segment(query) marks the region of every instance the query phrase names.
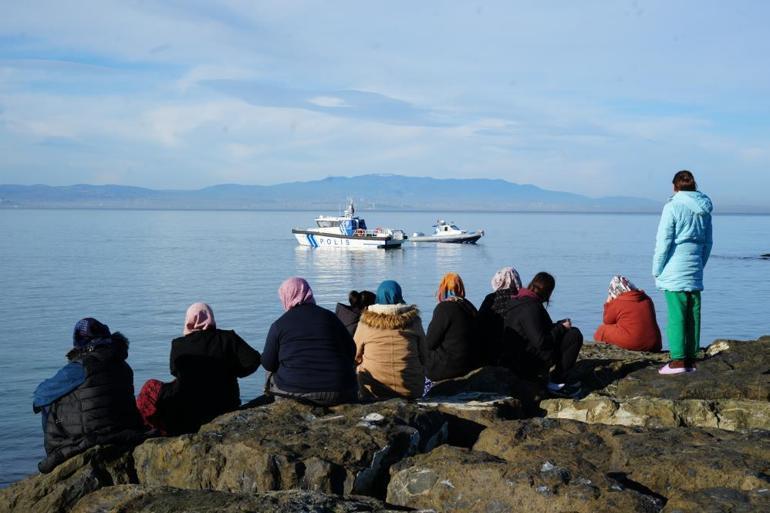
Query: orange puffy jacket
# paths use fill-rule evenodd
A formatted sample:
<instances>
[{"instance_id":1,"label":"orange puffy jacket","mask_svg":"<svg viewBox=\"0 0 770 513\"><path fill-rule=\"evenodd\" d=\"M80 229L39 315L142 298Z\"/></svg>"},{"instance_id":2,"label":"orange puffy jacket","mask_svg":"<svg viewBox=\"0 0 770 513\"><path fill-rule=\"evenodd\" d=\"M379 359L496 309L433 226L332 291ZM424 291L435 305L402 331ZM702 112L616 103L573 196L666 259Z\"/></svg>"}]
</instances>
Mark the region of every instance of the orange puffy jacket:
<instances>
[{"instance_id":1,"label":"orange puffy jacket","mask_svg":"<svg viewBox=\"0 0 770 513\"><path fill-rule=\"evenodd\" d=\"M624 293L604 305L603 323L599 326L594 335L594 340L613 344L629 350L657 352L661 350L661 334L656 319L654 306L650 297L640 290Z\"/></svg>"}]
</instances>

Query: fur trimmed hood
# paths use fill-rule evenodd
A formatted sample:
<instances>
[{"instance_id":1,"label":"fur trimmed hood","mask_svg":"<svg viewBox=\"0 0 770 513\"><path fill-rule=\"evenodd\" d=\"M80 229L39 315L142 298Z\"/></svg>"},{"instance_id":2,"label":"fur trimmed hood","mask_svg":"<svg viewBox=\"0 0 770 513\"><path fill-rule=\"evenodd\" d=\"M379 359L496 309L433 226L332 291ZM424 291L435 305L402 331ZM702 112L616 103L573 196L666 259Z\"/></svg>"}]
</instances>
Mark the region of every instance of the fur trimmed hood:
<instances>
[{"instance_id":1,"label":"fur trimmed hood","mask_svg":"<svg viewBox=\"0 0 770 513\"><path fill-rule=\"evenodd\" d=\"M362 312L359 322L371 327L379 329L403 329L408 327L417 319L419 319L419 311L415 305L408 305L400 304L392 305L376 304L370 306Z\"/></svg>"}]
</instances>

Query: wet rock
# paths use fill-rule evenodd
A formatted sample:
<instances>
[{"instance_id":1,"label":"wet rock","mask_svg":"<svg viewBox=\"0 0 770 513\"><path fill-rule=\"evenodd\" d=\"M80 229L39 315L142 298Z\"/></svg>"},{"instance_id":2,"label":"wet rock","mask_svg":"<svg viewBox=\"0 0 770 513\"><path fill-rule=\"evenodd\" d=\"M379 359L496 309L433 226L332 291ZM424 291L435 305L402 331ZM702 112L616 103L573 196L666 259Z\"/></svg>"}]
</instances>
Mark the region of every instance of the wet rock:
<instances>
[{"instance_id":1,"label":"wet rock","mask_svg":"<svg viewBox=\"0 0 770 513\"><path fill-rule=\"evenodd\" d=\"M325 495L317 492L297 491L284 491L259 494L247 494L205 490L185 490L167 487L152 488L136 485L126 485L105 488L81 500L71 513L176 513L180 512L211 513L243 513L248 512L271 513L357 513L361 512L384 513L391 511L380 501L367 497L346 497Z\"/></svg>"},{"instance_id":2,"label":"wet rock","mask_svg":"<svg viewBox=\"0 0 770 513\"><path fill-rule=\"evenodd\" d=\"M500 422L482 432L474 448L518 465L525 464L533 465L544 458L554 468L559 468L570 474L587 473L582 469L591 468L595 472L615 481L618 488L632 489L649 497L665 501L674 497L703 496L704 490L717 489L751 492L760 497L761 491L770 488L770 433L763 431L736 433L727 431L677 428L652 430L551 419L531 419L527 420Z\"/></svg>"},{"instance_id":3,"label":"wet rock","mask_svg":"<svg viewBox=\"0 0 770 513\"><path fill-rule=\"evenodd\" d=\"M391 480L388 487L387 502L397 505L446 512L497 512L526 511L531 513L561 511L580 513L617 512L657 512L664 506L660 500L625 487L618 487L613 479L607 477L586 462L580 466L567 469L534 454L522 461L512 462L485 453L444 445L427 454L418 455L403 461L391 468Z\"/></svg>"},{"instance_id":4,"label":"wet rock","mask_svg":"<svg viewBox=\"0 0 770 513\"><path fill-rule=\"evenodd\" d=\"M401 400L363 405L346 405L328 409L308 406L291 401L280 401L272 405L227 414L202 427L199 433L175 438L151 440L136 448L134 455L139 482L151 486L170 486L187 489L207 489L248 493L278 490L299 489L346 495L357 494L384 497L389 466L407 456L429 450L443 442L446 436L445 418L440 412Z\"/></svg>"},{"instance_id":5,"label":"wet rock","mask_svg":"<svg viewBox=\"0 0 770 513\"><path fill-rule=\"evenodd\" d=\"M673 376L661 376L656 370L667 358L667 354L640 353L627 351L607 344L591 344L584 347L572 376L584 382L584 387L594 392L579 400L565 399L551 399L540 402L549 417L579 420L583 422L632 426L659 427L686 426L716 428L728 430L770 429L770 337L763 337L758 340L748 342L719 340L707 348L696 372Z\"/></svg>"},{"instance_id":6,"label":"wet rock","mask_svg":"<svg viewBox=\"0 0 770 513\"><path fill-rule=\"evenodd\" d=\"M38 512L53 513L68 512L78 500L94 491L107 486L137 482L130 448L114 446L97 446L66 461L58 466L50 474L39 474L16 483L4 489L0 489L0 512L5 513L17 512L21 513Z\"/></svg>"}]
</instances>

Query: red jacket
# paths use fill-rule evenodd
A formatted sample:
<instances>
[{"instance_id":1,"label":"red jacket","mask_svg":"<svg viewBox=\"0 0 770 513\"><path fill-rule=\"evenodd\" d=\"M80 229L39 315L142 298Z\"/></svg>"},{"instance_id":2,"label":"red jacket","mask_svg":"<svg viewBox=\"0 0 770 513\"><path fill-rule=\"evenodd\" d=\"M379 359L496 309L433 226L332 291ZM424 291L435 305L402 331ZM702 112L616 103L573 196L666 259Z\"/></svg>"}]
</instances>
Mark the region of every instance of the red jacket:
<instances>
[{"instance_id":1,"label":"red jacket","mask_svg":"<svg viewBox=\"0 0 770 513\"><path fill-rule=\"evenodd\" d=\"M661 350L661 334L657 322L653 302L643 291L631 291L622 294L604 305L603 323L599 326L594 335L594 340L613 344L629 350L657 352Z\"/></svg>"}]
</instances>

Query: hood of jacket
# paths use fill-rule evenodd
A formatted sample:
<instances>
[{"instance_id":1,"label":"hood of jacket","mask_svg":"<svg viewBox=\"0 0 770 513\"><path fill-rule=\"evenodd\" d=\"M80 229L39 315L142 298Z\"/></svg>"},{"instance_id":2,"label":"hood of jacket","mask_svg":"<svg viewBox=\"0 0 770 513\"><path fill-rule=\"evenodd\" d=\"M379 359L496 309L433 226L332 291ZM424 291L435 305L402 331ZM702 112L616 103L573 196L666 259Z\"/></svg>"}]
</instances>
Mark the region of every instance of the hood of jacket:
<instances>
[{"instance_id":1,"label":"hood of jacket","mask_svg":"<svg viewBox=\"0 0 770 513\"><path fill-rule=\"evenodd\" d=\"M671 197L671 202L684 205L694 213L698 215L710 214L713 209L713 204L708 196L699 191L679 191Z\"/></svg>"},{"instance_id":2,"label":"hood of jacket","mask_svg":"<svg viewBox=\"0 0 770 513\"><path fill-rule=\"evenodd\" d=\"M340 320L347 326L357 323L361 314L361 310L355 309L348 305L340 303L337 303L335 313Z\"/></svg>"},{"instance_id":3,"label":"hood of jacket","mask_svg":"<svg viewBox=\"0 0 770 513\"><path fill-rule=\"evenodd\" d=\"M91 346L77 347L70 350L66 355L69 361L81 361L87 357L93 357L101 360L105 360L113 359L126 360L128 356L128 349L129 341L121 332L116 332L111 335L112 342L108 344L103 344L95 346Z\"/></svg>"},{"instance_id":4,"label":"hood of jacket","mask_svg":"<svg viewBox=\"0 0 770 513\"><path fill-rule=\"evenodd\" d=\"M419 317L419 310L413 305L398 304L394 305L375 304L370 306L362 312L359 322L374 328L383 329L402 329L406 328Z\"/></svg>"}]
</instances>

